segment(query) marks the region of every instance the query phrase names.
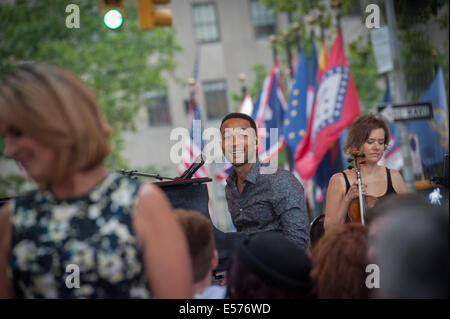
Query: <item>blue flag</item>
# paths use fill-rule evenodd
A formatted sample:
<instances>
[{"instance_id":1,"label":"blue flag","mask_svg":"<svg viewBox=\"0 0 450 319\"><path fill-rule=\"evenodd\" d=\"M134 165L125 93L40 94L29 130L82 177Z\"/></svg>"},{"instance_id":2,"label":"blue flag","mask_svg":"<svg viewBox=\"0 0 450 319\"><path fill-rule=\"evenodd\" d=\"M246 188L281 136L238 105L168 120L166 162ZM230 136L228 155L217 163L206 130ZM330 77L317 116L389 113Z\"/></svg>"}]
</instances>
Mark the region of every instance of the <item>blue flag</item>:
<instances>
[{"instance_id":1,"label":"blue flag","mask_svg":"<svg viewBox=\"0 0 450 319\"><path fill-rule=\"evenodd\" d=\"M307 105L308 83L308 74L309 76L307 60L305 53L301 47L300 49L297 68L295 75L294 81L289 95L288 108L285 114L283 123L284 135L288 146L291 151L292 157L298 145L306 132L307 124Z\"/></svg>"},{"instance_id":2,"label":"blue flag","mask_svg":"<svg viewBox=\"0 0 450 319\"><path fill-rule=\"evenodd\" d=\"M448 152L449 147L448 136L449 132L448 121L448 109L443 74L440 67L435 78L428 89L424 92L419 101L432 101L433 113L434 116L432 120L424 120L412 121L408 123L408 129L410 134L418 134L420 151L423 167L430 169L442 163L444 154Z\"/></svg>"}]
</instances>

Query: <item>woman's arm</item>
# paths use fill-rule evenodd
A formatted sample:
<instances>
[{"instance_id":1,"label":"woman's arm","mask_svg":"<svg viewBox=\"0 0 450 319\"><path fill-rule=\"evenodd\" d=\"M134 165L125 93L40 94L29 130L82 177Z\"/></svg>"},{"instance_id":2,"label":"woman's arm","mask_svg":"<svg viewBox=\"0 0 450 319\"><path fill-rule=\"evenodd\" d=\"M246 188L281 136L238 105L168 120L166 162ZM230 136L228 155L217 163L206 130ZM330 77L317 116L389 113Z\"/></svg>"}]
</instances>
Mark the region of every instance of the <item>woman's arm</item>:
<instances>
[{"instance_id":1,"label":"woman's arm","mask_svg":"<svg viewBox=\"0 0 450 319\"><path fill-rule=\"evenodd\" d=\"M345 183L344 178L341 173L336 173L330 179L327 191L325 215L324 227L325 231L326 231L334 226L339 225L345 223L346 218L350 202L354 199L358 197L358 189L356 181L350 188L346 195L345 192ZM366 185L362 184L362 191L365 196L366 194Z\"/></svg>"},{"instance_id":2,"label":"woman's arm","mask_svg":"<svg viewBox=\"0 0 450 319\"><path fill-rule=\"evenodd\" d=\"M391 173L392 181L394 189L397 193L406 193L407 191L406 185L401 174L396 170L392 169L390 169Z\"/></svg>"},{"instance_id":3,"label":"woman's arm","mask_svg":"<svg viewBox=\"0 0 450 319\"><path fill-rule=\"evenodd\" d=\"M10 219L10 213L9 202L0 209L0 299L7 298L14 298L14 294L12 286L7 274L7 272L11 251L11 245L12 229Z\"/></svg>"},{"instance_id":4,"label":"woman's arm","mask_svg":"<svg viewBox=\"0 0 450 319\"><path fill-rule=\"evenodd\" d=\"M149 281L149 288L155 298L165 298L182 299L191 298L193 294L193 279L191 262L187 243L183 232L175 217L170 204L166 196L160 189L153 185L149 184L143 184L140 188L138 195L138 200L133 217L133 225L135 232L137 238L142 247L146 274Z\"/></svg>"}]
</instances>

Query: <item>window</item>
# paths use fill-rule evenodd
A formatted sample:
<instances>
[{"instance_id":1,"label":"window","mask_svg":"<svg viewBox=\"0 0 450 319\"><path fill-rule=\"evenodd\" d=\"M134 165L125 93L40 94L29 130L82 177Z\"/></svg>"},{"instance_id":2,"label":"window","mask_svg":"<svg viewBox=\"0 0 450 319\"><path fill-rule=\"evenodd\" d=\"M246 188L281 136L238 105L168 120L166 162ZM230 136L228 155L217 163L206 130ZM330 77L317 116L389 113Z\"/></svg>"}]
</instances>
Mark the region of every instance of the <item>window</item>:
<instances>
[{"instance_id":1,"label":"window","mask_svg":"<svg viewBox=\"0 0 450 319\"><path fill-rule=\"evenodd\" d=\"M228 113L227 101L226 86L225 81L221 80L222 81L212 81L204 82L202 86L204 94L207 112L208 119L220 119Z\"/></svg>"},{"instance_id":2,"label":"window","mask_svg":"<svg viewBox=\"0 0 450 319\"><path fill-rule=\"evenodd\" d=\"M257 38L269 36L275 32L275 17L273 13L267 9L264 3L261 3L256 0L251 0L250 5L251 17L254 29L254 33Z\"/></svg>"},{"instance_id":3,"label":"window","mask_svg":"<svg viewBox=\"0 0 450 319\"><path fill-rule=\"evenodd\" d=\"M218 23L217 18L217 14L216 7L215 3L203 3L201 4L195 4L192 8L193 14L194 34L196 41L200 43L205 42L212 42L220 40Z\"/></svg>"},{"instance_id":4,"label":"window","mask_svg":"<svg viewBox=\"0 0 450 319\"><path fill-rule=\"evenodd\" d=\"M149 126L162 126L171 124L167 91L166 88L158 91L151 91L146 93L144 97L145 97L145 101L147 106L148 116L148 120Z\"/></svg>"}]
</instances>

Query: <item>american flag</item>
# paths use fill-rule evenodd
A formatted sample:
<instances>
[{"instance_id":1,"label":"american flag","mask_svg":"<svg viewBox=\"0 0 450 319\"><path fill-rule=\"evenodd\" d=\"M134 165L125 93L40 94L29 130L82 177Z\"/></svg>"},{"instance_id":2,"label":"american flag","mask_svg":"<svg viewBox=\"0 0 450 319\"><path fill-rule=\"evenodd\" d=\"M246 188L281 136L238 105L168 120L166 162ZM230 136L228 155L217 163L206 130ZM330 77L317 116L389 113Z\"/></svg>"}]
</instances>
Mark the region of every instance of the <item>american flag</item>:
<instances>
[{"instance_id":1,"label":"american flag","mask_svg":"<svg viewBox=\"0 0 450 319\"><path fill-rule=\"evenodd\" d=\"M268 162L279 153L286 143L283 133L283 124L284 114L287 109L287 102L284 94L284 90L282 86L281 77L279 66L279 62L276 60L268 76L264 81L262 90L254 106L252 117L255 120L258 131L258 136L259 140L258 147L258 155L261 162ZM278 136L276 140L270 139L270 128L278 128Z\"/></svg>"},{"instance_id":2,"label":"american flag","mask_svg":"<svg viewBox=\"0 0 450 319\"><path fill-rule=\"evenodd\" d=\"M190 99L188 109L188 115L190 126L190 138L185 140L181 162L178 168L178 176L182 175L185 170L189 168L196 158L202 154L203 145L202 134L202 123L200 111L198 105L198 85L199 55L199 50L197 50L194 65L192 77L189 82L191 87ZM208 172L205 164L199 168L193 176L195 178L208 177Z\"/></svg>"}]
</instances>

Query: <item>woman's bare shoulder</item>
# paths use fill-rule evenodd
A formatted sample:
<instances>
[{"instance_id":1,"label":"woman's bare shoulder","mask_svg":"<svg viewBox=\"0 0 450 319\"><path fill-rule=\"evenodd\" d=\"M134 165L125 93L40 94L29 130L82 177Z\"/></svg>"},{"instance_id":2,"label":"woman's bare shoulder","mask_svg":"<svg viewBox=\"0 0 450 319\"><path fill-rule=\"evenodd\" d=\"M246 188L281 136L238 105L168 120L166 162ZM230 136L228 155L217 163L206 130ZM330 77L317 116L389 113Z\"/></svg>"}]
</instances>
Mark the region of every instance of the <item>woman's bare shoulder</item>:
<instances>
[{"instance_id":1,"label":"woman's bare shoulder","mask_svg":"<svg viewBox=\"0 0 450 319\"><path fill-rule=\"evenodd\" d=\"M394 169L390 169L391 176L393 185L394 188L397 193L403 193L407 192L407 190L405 182L400 172Z\"/></svg>"},{"instance_id":2,"label":"woman's bare shoulder","mask_svg":"<svg viewBox=\"0 0 450 319\"><path fill-rule=\"evenodd\" d=\"M329 182L329 187L331 186L335 188L340 188L345 187L345 182L344 175L341 173L343 172L338 172L334 174L333 174Z\"/></svg>"}]
</instances>

